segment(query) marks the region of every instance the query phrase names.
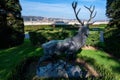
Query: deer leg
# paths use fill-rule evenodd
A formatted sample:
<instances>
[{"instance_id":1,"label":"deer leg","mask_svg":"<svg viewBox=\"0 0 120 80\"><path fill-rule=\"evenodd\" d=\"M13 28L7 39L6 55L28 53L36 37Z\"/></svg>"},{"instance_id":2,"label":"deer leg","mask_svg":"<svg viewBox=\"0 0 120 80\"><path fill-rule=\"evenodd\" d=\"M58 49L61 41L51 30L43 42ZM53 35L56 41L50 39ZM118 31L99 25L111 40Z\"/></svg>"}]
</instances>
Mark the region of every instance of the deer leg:
<instances>
[{"instance_id":1,"label":"deer leg","mask_svg":"<svg viewBox=\"0 0 120 80\"><path fill-rule=\"evenodd\" d=\"M76 56L75 53L76 55L76 48L75 50L76 47L75 46L71 44L69 48L66 52L67 56L66 54L66 57L68 61L71 60L75 60Z\"/></svg>"}]
</instances>

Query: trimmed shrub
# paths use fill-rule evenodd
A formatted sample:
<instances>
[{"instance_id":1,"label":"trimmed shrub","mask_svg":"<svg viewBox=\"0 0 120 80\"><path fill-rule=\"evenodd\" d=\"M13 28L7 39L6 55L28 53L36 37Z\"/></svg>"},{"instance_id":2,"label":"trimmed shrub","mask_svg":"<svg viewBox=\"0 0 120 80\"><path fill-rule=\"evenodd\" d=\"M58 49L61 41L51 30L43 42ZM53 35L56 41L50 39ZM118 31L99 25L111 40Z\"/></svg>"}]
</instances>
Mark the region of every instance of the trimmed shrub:
<instances>
[{"instance_id":1,"label":"trimmed shrub","mask_svg":"<svg viewBox=\"0 0 120 80\"><path fill-rule=\"evenodd\" d=\"M37 34L36 32L29 32L30 37L30 41L31 41L33 45L35 45L39 44L38 41L39 43L38 39Z\"/></svg>"},{"instance_id":2,"label":"trimmed shrub","mask_svg":"<svg viewBox=\"0 0 120 80\"><path fill-rule=\"evenodd\" d=\"M69 33L68 32L60 31L53 32L47 31L48 32L42 31L44 32L29 32L30 37L30 41L31 41L33 45L39 45L39 46L44 43L51 40L59 40L57 39L61 40L59 39L64 39L69 36Z\"/></svg>"},{"instance_id":3,"label":"trimmed shrub","mask_svg":"<svg viewBox=\"0 0 120 80\"><path fill-rule=\"evenodd\" d=\"M98 31L91 31L91 32L88 37L86 41L86 46L98 46L96 45L100 42L99 38L100 36Z\"/></svg>"},{"instance_id":4,"label":"trimmed shrub","mask_svg":"<svg viewBox=\"0 0 120 80\"><path fill-rule=\"evenodd\" d=\"M62 29L58 28L60 29L53 29L52 31L48 29L48 30L37 31L36 33L36 31L30 32L29 31L30 39L33 45L39 45L39 46L44 43L51 40L62 40L66 38L74 36L76 33L77 35L77 30L68 30L61 28ZM103 47L104 47L104 44L102 43L100 43L99 36L100 36L98 31L91 31L89 37L87 38L86 45L88 46Z\"/></svg>"}]
</instances>

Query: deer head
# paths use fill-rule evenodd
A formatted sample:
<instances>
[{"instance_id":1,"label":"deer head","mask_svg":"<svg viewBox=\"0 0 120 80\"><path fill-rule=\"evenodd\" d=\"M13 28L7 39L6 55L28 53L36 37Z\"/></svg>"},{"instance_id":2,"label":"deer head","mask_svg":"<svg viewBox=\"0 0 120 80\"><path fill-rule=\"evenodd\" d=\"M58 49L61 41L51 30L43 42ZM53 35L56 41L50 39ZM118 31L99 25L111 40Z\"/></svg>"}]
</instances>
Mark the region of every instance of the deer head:
<instances>
[{"instance_id":1,"label":"deer head","mask_svg":"<svg viewBox=\"0 0 120 80\"><path fill-rule=\"evenodd\" d=\"M78 2L74 1L72 4L72 5L75 15L76 18L81 25L81 26L85 26L89 27L89 24L93 24L95 22L91 23L89 22L96 16L97 12L93 12L95 11L95 6L89 6L91 7L83 6L90 12L90 16L89 17L91 18L88 19L86 25L83 20L83 23L78 17L79 11L80 13L81 8L78 9L78 11L76 11L77 6ZM93 16L93 14L94 14L94 15Z\"/></svg>"}]
</instances>

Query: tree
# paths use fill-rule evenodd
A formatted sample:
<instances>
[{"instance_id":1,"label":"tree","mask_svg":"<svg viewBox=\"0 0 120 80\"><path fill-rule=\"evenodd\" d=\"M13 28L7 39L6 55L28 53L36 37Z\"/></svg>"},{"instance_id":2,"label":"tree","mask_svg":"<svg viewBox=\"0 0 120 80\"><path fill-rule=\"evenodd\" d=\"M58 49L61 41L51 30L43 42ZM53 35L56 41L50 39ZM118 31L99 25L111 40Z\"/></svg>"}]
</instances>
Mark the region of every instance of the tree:
<instances>
[{"instance_id":1,"label":"tree","mask_svg":"<svg viewBox=\"0 0 120 80\"><path fill-rule=\"evenodd\" d=\"M106 47L105 46L106 51L107 51L113 55L119 58L120 58L120 54L119 56L120 52L120 43L119 45L120 41L120 7L119 3L120 5L120 0L107 0L106 13L106 14L108 17L109 19L110 17L110 21L106 29L105 30L105 34L104 35L105 39L105 43Z\"/></svg>"},{"instance_id":2,"label":"tree","mask_svg":"<svg viewBox=\"0 0 120 80\"><path fill-rule=\"evenodd\" d=\"M107 14L108 18L110 18L110 24L109 22L110 26L119 28L120 30L120 0L107 0L107 4L106 9L107 7L106 12L106 16Z\"/></svg>"},{"instance_id":3,"label":"tree","mask_svg":"<svg viewBox=\"0 0 120 80\"><path fill-rule=\"evenodd\" d=\"M0 29L0 48L6 48L22 44L24 40L24 27L23 20L21 16L21 11L22 9L19 3L19 0L0 0L0 26L1 24Z\"/></svg>"}]
</instances>

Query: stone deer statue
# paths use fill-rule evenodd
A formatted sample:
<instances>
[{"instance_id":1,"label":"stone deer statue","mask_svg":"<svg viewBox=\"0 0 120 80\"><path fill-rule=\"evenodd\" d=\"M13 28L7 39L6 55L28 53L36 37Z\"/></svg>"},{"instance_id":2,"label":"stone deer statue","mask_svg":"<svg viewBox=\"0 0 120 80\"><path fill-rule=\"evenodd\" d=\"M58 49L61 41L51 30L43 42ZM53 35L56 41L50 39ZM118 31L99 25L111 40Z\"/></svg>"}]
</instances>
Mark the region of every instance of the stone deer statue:
<instances>
[{"instance_id":1,"label":"stone deer statue","mask_svg":"<svg viewBox=\"0 0 120 80\"><path fill-rule=\"evenodd\" d=\"M44 49L44 54L40 59L38 65L39 66L42 61L52 58L51 59L54 57L52 56L65 54L69 56L70 55L72 55L73 56L79 49L85 45L86 38L88 37L89 31L89 23L96 15L96 13L94 13L95 7L96 6L91 7L93 6L87 7L85 5L85 8L89 10L90 14L90 18L88 20L86 24L83 24L85 23L81 21L78 17L78 15L80 11L80 8L77 12L76 10L77 6L77 2L73 2L72 5L76 18L81 25L80 24L78 32L75 36L68 38L67 38L63 40L52 40L43 44L42 45L43 51Z\"/></svg>"}]
</instances>

